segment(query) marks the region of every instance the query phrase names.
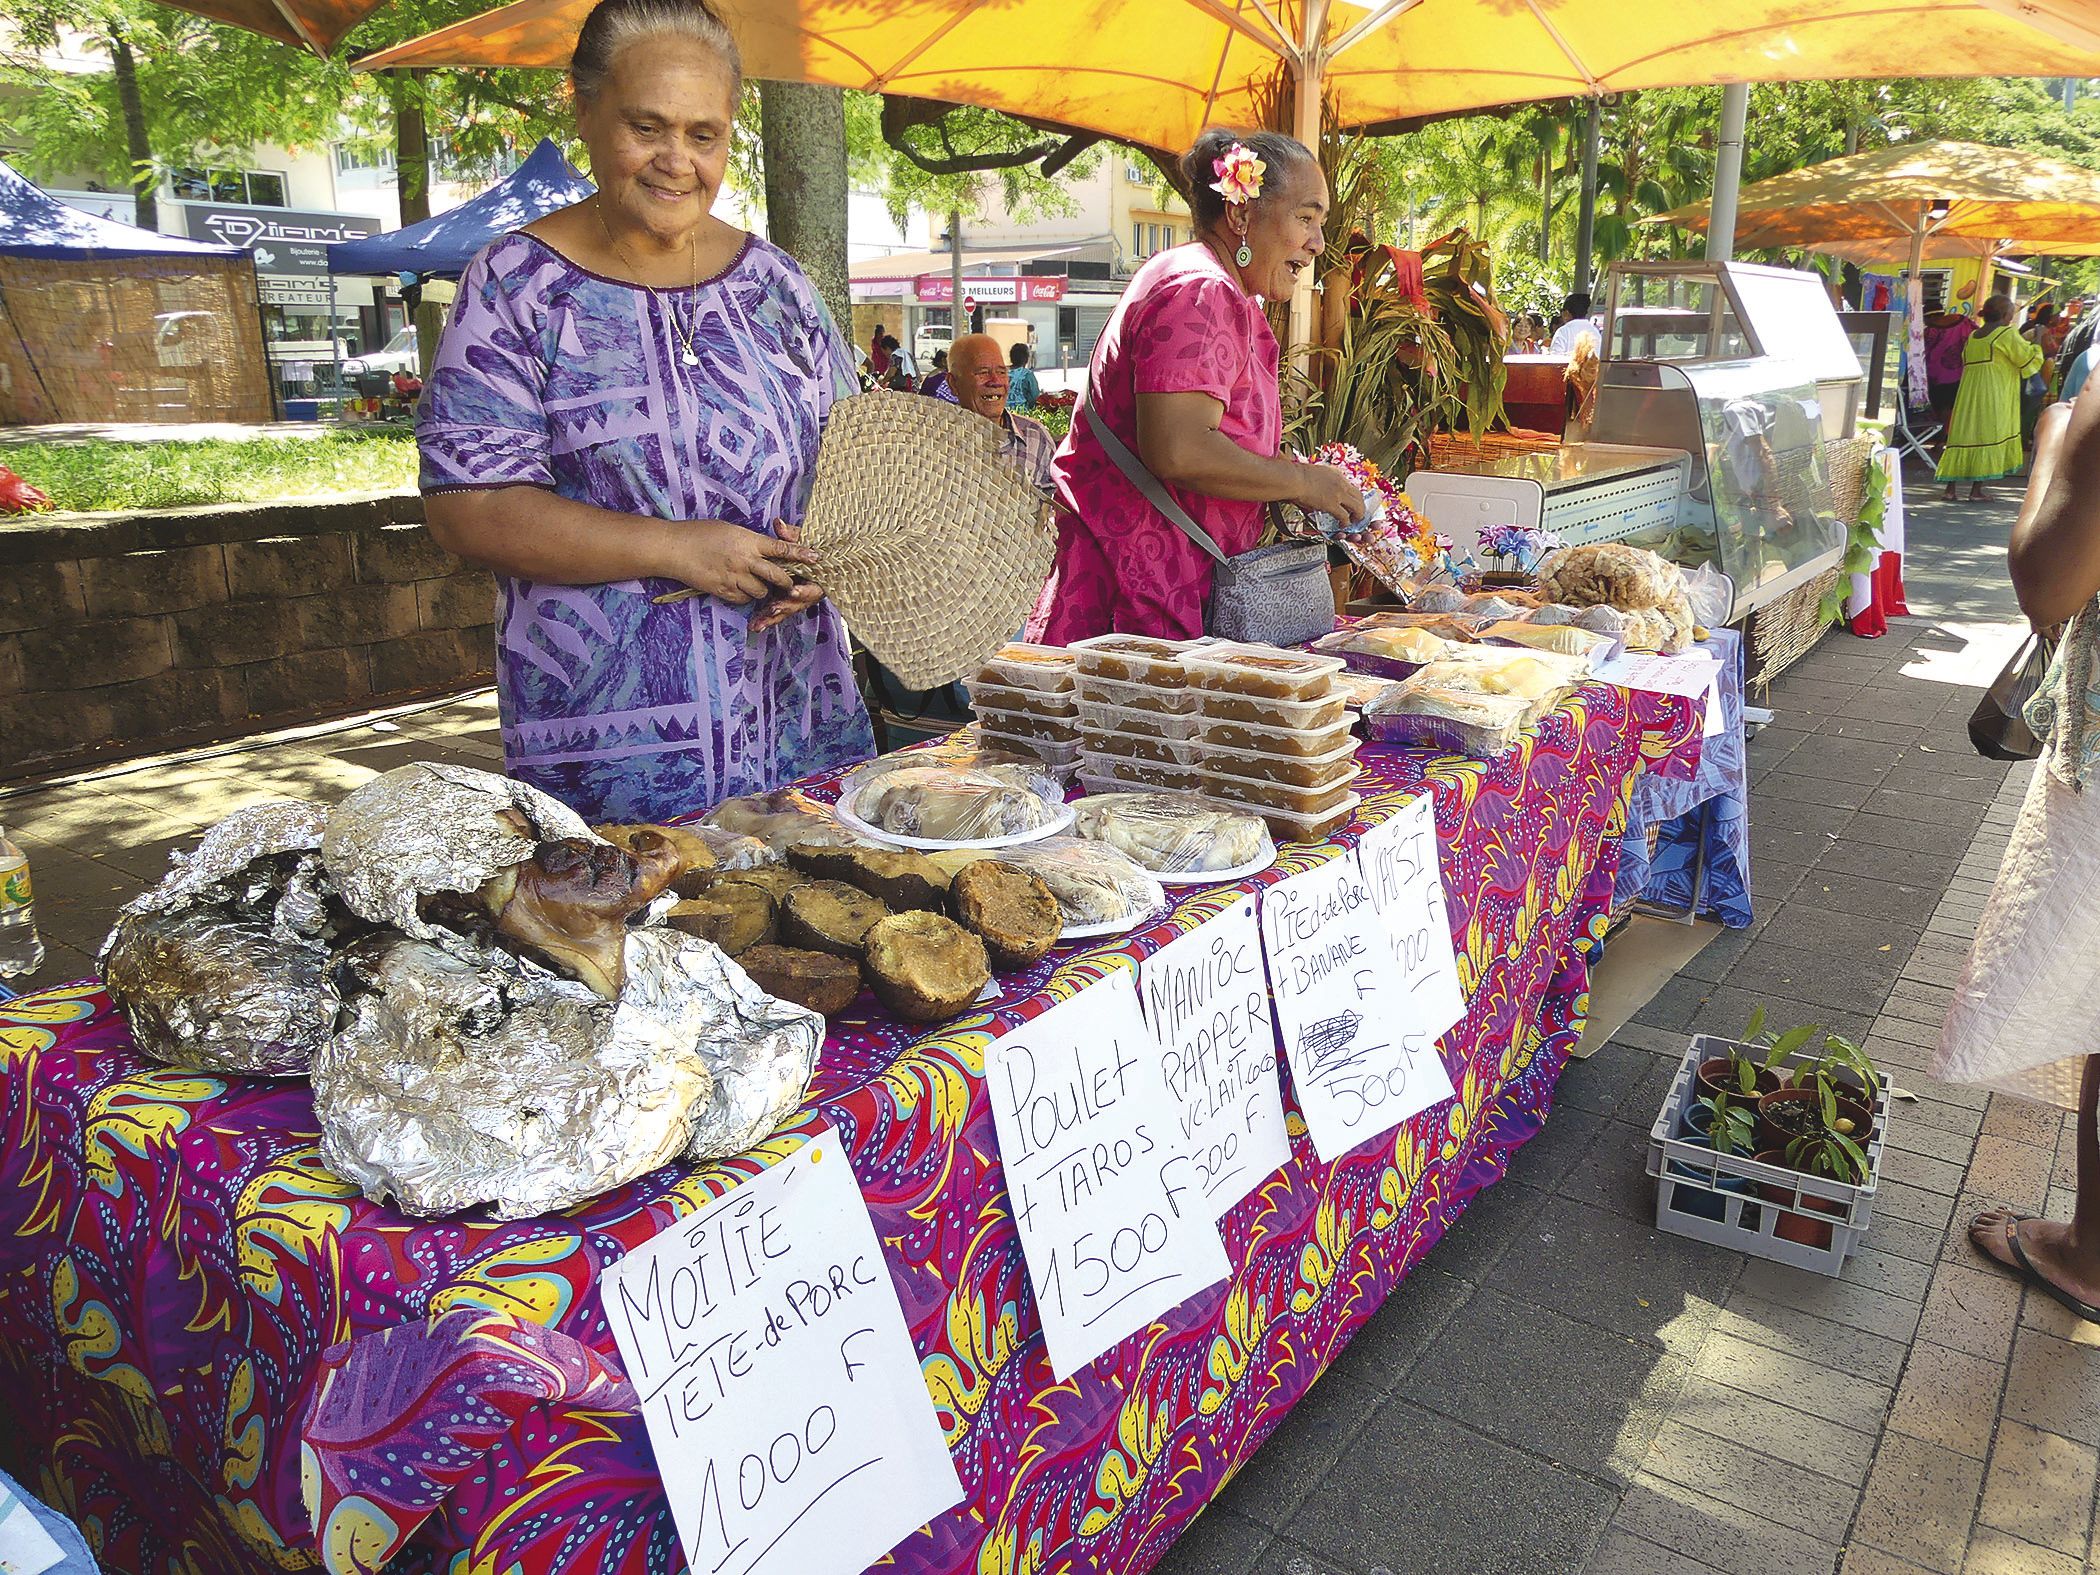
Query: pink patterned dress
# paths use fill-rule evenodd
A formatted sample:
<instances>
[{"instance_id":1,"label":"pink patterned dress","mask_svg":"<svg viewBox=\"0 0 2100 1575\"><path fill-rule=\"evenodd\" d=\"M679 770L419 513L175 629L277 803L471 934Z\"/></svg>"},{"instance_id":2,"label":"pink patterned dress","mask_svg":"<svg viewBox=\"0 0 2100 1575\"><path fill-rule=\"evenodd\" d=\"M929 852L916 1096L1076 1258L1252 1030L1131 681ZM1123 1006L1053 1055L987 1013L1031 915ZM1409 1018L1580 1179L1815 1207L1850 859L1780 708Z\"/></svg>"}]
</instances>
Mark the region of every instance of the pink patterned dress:
<instances>
[{"instance_id":1,"label":"pink patterned dress","mask_svg":"<svg viewBox=\"0 0 2100 1575\"><path fill-rule=\"evenodd\" d=\"M1186 639L1201 635L1212 582L1212 559L1145 500L1086 426L1102 420L1136 453L1138 393L1203 392L1226 406L1220 431L1250 452L1274 457L1282 437L1278 347L1259 298L1246 294L1205 244L1196 242L1167 250L1149 260L1134 277L1096 347L1089 372L1087 414L1078 417L1056 456L1058 541L1051 575L1028 625L1027 638L1061 645L1110 631ZM1222 499L1170 485L1172 494L1228 555L1253 548L1262 530L1263 504Z\"/></svg>"}]
</instances>

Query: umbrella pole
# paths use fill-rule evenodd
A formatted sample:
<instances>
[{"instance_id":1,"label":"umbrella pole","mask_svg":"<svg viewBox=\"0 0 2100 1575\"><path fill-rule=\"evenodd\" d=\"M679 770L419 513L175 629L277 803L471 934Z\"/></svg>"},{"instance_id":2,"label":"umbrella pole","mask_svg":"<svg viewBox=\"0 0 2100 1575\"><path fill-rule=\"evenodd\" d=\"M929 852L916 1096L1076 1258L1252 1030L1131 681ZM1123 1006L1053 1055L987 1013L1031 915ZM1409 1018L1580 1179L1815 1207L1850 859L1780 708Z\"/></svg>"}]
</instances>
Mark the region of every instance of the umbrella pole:
<instances>
[{"instance_id":1,"label":"umbrella pole","mask_svg":"<svg viewBox=\"0 0 2100 1575\"><path fill-rule=\"evenodd\" d=\"M1298 140L1311 150L1316 160L1320 157L1323 59L1317 30L1313 32L1294 60L1295 92L1293 133ZM1307 350L1312 342L1313 270L1307 269L1292 294L1288 322L1289 351ZM1309 29L1317 29L1323 20L1315 21L1309 16Z\"/></svg>"},{"instance_id":2,"label":"umbrella pole","mask_svg":"<svg viewBox=\"0 0 2100 1575\"><path fill-rule=\"evenodd\" d=\"M1909 358L1911 320L1921 308L1922 266L1929 212L1927 204L1920 202L1913 219L1902 328L1905 359ZM1926 444L1942 430L1936 423L1921 433L1912 427L1909 416L1910 392L1907 379L1901 379L1897 393L1893 424L1894 445L1899 455L1908 454L1929 465L1937 465Z\"/></svg>"},{"instance_id":3,"label":"umbrella pole","mask_svg":"<svg viewBox=\"0 0 2100 1575\"><path fill-rule=\"evenodd\" d=\"M1712 263L1732 260L1737 222L1738 199L1749 90L1747 83L1724 83L1714 182L1704 259Z\"/></svg>"}]
</instances>

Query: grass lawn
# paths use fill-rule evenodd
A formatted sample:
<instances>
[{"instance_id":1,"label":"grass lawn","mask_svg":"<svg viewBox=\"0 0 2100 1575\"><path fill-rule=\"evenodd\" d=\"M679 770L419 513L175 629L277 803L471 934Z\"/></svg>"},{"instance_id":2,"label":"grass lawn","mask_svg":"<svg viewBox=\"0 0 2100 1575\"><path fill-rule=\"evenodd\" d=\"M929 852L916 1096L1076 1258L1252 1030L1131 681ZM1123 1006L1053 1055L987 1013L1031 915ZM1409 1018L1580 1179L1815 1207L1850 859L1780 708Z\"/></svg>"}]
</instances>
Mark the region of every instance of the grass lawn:
<instances>
[{"instance_id":1,"label":"grass lawn","mask_svg":"<svg viewBox=\"0 0 2100 1575\"><path fill-rule=\"evenodd\" d=\"M414 438L405 431L327 433L310 438L259 438L242 441L158 442L88 441L0 446L0 462L49 494L57 509L93 511L292 499L347 493L412 490L417 466Z\"/></svg>"}]
</instances>

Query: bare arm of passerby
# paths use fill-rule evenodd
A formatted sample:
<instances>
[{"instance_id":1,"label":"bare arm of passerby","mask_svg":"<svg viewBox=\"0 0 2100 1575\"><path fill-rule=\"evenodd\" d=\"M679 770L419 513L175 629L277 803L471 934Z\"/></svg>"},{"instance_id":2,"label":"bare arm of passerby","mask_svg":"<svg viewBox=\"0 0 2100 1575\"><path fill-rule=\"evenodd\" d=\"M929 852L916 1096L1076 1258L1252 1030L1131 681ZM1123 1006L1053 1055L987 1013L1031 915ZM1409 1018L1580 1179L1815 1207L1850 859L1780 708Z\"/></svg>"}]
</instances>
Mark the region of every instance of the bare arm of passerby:
<instances>
[{"instance_id":1,"label":"bare arm of passerby","mask_svg":"<svg viewBox=\"0 0 2100 1575\"><path fill-rule=\"evenodd\" d=\"M731 603L746 603L799 590L785 564L815 562L815 555L806 548L722 520L668 521L622 513L563 498L540 487L512 486L485 490L434 492L424 500L428 527L440 545L471 562L514 577L548 583L586 585L647 578L672 579Z\"/></svg>"},{"instance_id":2,"label":"bare arm of passerby","mask_svg":"<svg viewBox=\"0 0 2100 1575\"><path fill-rule=\"evenodd\" d=\"M2045 629L2067 621L2100 591L2100 398L2082 398L2074 404L2054 404L2042 413L2035 435L2035 456L2027 491L2010 539L2009 574L2023 611L2035 627Z\"/></svg>"}]
</instances>

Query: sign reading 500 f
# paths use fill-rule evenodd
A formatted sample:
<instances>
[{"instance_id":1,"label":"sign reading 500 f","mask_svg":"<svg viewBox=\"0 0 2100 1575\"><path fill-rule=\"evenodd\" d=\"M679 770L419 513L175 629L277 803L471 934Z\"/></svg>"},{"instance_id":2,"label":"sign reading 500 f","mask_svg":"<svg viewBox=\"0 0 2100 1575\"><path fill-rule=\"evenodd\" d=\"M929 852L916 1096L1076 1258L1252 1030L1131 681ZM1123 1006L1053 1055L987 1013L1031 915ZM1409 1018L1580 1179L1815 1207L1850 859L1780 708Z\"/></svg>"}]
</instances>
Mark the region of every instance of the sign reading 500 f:
<instances>
[{"instance_id":1,"label":"sign reading 500 f","mask_svg":"<svg viewBox=\"0 0 2100 1575\"><path fill-rule=\"evenodd\" d=\"M378 232L378 222L366 216L284 209L261 211L254 208L184 204L187 229L191 239L245 247L253 252L258 273L286 275L324 275L328 272L326 247L335 242L362 238Z\"/></svg>"}]
</instances>

